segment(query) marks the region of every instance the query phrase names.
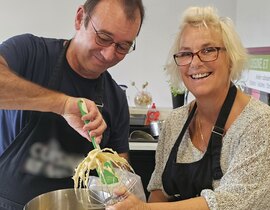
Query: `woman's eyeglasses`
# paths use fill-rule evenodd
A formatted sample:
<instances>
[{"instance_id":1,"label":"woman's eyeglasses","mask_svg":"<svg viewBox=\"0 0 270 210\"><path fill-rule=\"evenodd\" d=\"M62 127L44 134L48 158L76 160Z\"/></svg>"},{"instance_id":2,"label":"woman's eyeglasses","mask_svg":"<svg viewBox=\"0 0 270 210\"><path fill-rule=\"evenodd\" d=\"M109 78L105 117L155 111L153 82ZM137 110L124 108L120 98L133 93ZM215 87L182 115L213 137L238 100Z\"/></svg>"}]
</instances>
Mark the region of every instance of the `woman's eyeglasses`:
<instances>
[{"instance_id":1,"label":"woman's eyeglasses","mask_svg":"<svg viewBox=\"0 0 270 210\"><path fill-rule=\"evenodd\" d=\"M195 55L197 55L199 59L203 62L208 62L215 61L218 57L220 49L221 50L226 50L226 48L222 47L206 47L194 53L189 51L185 51L179 52L173 55L175 62L178 66L182 66L189 65L192 61Z\"/></svg>"}]
</instances>

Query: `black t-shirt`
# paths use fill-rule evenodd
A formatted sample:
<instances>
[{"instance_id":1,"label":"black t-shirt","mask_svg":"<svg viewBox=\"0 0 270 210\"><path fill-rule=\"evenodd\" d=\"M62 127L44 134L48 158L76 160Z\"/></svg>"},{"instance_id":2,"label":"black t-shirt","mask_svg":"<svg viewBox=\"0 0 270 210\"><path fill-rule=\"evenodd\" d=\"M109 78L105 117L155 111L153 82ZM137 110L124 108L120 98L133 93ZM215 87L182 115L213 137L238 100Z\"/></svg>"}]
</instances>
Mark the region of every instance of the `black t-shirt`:
<instances>
[{"instance_id":1,"label":"black t-shirt","mask_svg":"<svg viewBox=\"0 0 270 210\"><path fill-rule=\"evenodd\" d=\"M23 34L9 39L0 45L0 53L6 60L10 68L19 75L24 78L47 88L49 79L56 64L59 55L62 49L65 40L61 39L54 39L38 37L30 34ZM106 122L108 127L103 136L103 139L101 143L101 148L107 147L111 148L119 153L128 152L129 116L128 106L126 96L124 92L112 78L110 74L107 71L103 73L104 81L103 102L104 106L102 112L102 114ZM13 110L0 110L0 156L5 150L11 144L18 134L25 126L29 119L29 111ZM62 81L59 81L60 85L60 91L69 95L76 97L84 97L92 100L95 95L95 88L97 85L98 79L87 79L80 76L74 71L71 68L66 60Z\"/></svg>"}]
</instances>

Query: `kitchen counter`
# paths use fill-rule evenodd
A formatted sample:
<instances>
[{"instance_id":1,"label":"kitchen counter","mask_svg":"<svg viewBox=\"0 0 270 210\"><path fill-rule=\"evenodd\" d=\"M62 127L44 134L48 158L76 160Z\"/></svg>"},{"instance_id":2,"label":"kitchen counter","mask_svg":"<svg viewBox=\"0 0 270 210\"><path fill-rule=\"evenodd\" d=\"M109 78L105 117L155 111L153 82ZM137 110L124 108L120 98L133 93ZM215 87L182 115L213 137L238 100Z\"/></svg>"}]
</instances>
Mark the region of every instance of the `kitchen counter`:
<instances>
[{"instance_id":1,"label":"kitchen counter","mask_svg":"<svg viewBox=\"0 0 270 210\"><path fill-rule=\"evenodd\" d=\"M129 142L130 150L142 150L151 151L155 151L157 146L157 142Z\"/></svg>"}]
</instances>

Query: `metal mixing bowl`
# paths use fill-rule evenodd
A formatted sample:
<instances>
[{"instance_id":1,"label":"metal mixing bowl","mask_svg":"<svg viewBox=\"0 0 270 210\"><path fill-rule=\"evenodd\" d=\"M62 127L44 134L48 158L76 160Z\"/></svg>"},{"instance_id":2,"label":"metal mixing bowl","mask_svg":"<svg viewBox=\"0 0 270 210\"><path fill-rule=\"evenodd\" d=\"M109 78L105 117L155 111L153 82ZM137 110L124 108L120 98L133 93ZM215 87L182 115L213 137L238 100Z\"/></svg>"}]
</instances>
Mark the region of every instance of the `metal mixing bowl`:
<instances>
[{"instance_id":1,"label":"metal mixing bowl","mask_svg":"<svg viewBox=\"0 0 270 210\"><path fill-rule=\"evenodd\" d=\"M96 210L105 210L105 206L104 205L101 201L101 197L103 197L103 194L98 192L95 193L86 189L76 189L78 190L70 189L61 189L63 190L58 190L46 193L39 196L33 199L28 203L26 205L23 210L85 210L89 209Z\"/></svg>"}]
</instances>

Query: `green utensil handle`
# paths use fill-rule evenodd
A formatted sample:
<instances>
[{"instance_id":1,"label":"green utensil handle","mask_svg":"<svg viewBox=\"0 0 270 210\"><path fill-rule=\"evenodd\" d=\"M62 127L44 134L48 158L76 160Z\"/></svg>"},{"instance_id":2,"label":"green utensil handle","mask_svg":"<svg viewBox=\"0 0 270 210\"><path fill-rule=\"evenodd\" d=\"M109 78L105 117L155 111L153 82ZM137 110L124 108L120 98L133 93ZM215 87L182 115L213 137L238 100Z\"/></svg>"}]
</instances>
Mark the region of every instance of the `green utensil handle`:
<instances>
[{"instance_id":1,"label":"green utensil handle","mask_svg":"<svg viewBox=\"0 0 270 210\"><path fill-rule=\"evenodd\" d=\"M116 177L115 172L113 168L112 164L110 161L106 162L105 161L104 166L105 166L111 169L110 171L106 169L104 169L102 175L101 172L97 170L98 175L101 179L102 183L107 184L113 184L118 182L118 178ZM88 113L88 111L85 103L83 99L79 99L81 100L78 100L78 106L80 110L82 116L83 116ZM88 134L90 138L94 148L99 149L100 149L99 143L98 145L96 142L96 140L94 136L92 138L90 135L90 131L88 131ZM85 120L84 123L87 124L91 121L88 120Z\"/></svg>"},{"instance_id":2,"label":"green utensil handle","mask_svg":"<svg viewBox=\"0 0 270 210\"><path fill-rule=\"evenodd\" d=\"M78 106L80 110L82 116L83 116L88 113L88 111L85 103L83 99L80 99L78 102ZM92 145L93 143L94 148L96 148L100 149L100 147L96 142L96 140L94 136L91 137L90 135L90 131L88 131L88 134L91 139ZM91 121L89 120L85 120L84 123L87 124Z\"/></svg>"}]
</instances>

